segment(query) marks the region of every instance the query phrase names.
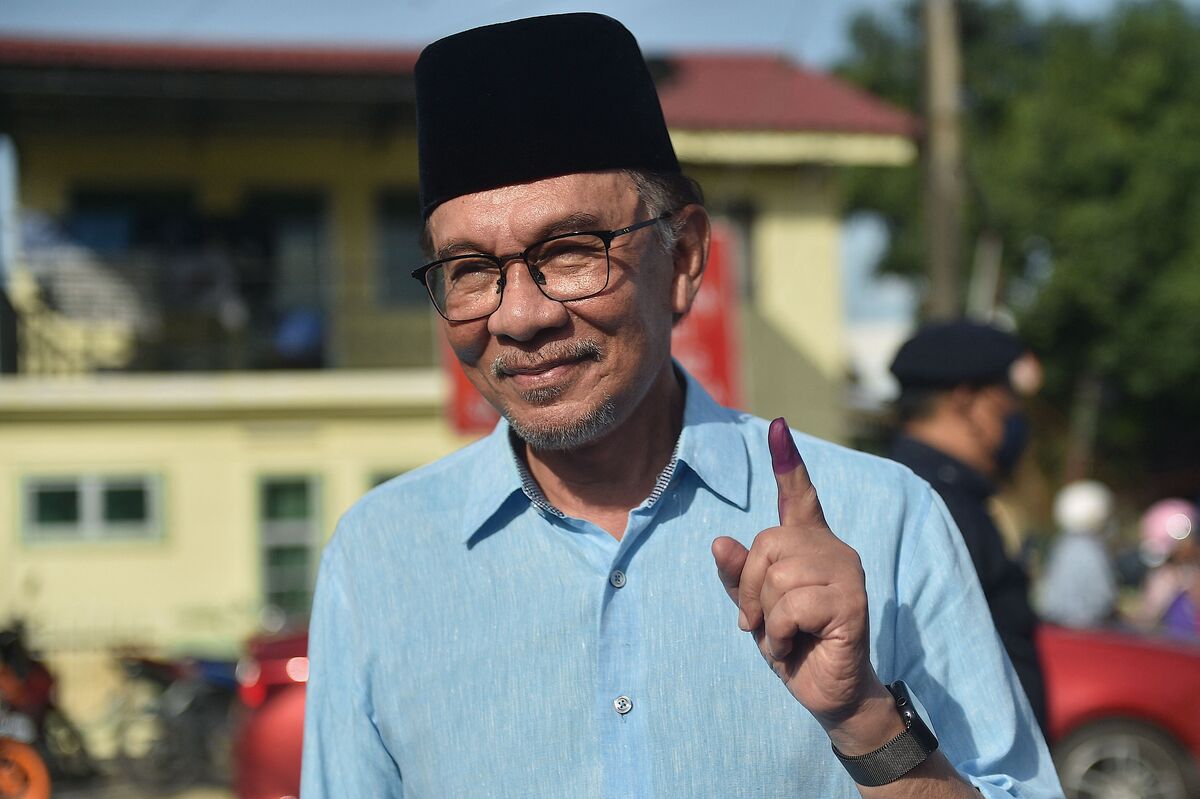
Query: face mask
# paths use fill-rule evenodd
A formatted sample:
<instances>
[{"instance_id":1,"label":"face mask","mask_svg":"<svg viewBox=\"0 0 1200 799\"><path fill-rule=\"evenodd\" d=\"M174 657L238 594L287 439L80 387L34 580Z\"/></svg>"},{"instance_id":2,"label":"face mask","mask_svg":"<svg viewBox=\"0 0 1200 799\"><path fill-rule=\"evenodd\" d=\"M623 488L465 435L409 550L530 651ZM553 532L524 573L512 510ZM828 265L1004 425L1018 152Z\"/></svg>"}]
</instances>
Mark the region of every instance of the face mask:
<instances>
[{"instance_id":1,"label":"face mask","mask_svg":"<svg viewBox=\"0 0 1200 799\"><path fill-rule=\"evenodd\" d=\"M1006 477L1011 475L1026 447L1029 439L1030 427L1027 417L1021 411L1015 411L1005 418L1002 440L994 455L998 475Z\"/></svg>"}]
</instances>

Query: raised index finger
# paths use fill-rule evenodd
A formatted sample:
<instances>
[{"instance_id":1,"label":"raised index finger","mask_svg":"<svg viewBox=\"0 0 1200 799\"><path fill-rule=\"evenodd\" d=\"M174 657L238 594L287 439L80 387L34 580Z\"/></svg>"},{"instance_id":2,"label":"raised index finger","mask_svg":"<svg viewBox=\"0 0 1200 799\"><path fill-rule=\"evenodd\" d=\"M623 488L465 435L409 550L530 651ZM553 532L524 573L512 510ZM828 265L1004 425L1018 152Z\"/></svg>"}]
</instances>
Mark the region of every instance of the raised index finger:
<instances>
[{"instance_id":1,"label":"raised index finger","mask_svg":"<svg viewBox=\"0 0 1200 799\"><path fill-rule=\"evenodd\" d=\"M780 526L807 526L812 525L827 526L819 499L804 462L796 446L790 430L784 418L779 416L769 425L768 442L772 458L772 464L777 484Z\"/></svg>"}]
</instances>

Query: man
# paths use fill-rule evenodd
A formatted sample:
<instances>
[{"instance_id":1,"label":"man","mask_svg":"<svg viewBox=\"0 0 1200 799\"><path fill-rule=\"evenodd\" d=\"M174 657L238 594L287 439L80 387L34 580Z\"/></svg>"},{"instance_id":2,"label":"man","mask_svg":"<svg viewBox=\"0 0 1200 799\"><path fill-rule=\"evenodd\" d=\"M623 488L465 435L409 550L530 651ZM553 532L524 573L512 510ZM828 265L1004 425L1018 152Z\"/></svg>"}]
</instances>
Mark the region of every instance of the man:
<instances>
[{"instance_id":1,"label":"man","mask_svg":"<svg viewBox=\"0 0 1200 799\"><path fill-rule=\"evenodd\" d=\"M1036 618L1029 601L1029 581L1024 569L1007 555L1000 533L988 510L988 501L996 491L995 482L1008 476L1018 461L1027 440L1027 426L1013 382L1026 362L1027 350L1015 336L985 324L960 320L928 324L899 349L891 368L902 388L898 406L901 428L889 455L929 482L945 502L966 543L997 630L1041 727L1045 725L1045 695L1042 673L1034 638Z\"/></svg>"},{"instance_id":2,"label":"man","mask_svg":"<svg viewBox=\"0 0 1200 799\"><path fill-rule=\"evenodd\" d=\"M421 188L431 262L419 270L463 370L504 417L492 435L437 463L383 485L347 512L323 558L311 632L303 793L304 797L838 797L873 796L994 796L1055 796L1059 790L1046 751L993 634L969 561L941 503L904 469L806 437L795 440L783 420L767 423L720 407L670 357L671 326L688 312L702 279L710 227L697 190L679 171L650 76L633 37L613 19L572 13L490 26L449 37L425 48L416 68ZM915 712L901 678L925 709ZM937 727L940 750L922 719Z\"/></svg>"}]
</instances>

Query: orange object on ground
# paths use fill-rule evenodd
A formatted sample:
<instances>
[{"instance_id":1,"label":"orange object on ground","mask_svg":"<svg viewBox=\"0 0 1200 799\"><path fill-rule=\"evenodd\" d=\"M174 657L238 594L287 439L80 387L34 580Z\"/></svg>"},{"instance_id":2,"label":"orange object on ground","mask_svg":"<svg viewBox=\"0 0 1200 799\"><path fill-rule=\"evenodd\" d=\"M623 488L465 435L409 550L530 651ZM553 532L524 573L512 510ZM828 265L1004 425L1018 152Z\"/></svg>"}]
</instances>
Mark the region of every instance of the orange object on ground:
<instances>
[{"instance_id":1,"label":"orange object on ground","mask_svg":"<svg viewBox=\"0 0 1200 799\"><path fill-rule=\"evenodd\" d=\"M51 792L51 783L47 768L34 748L26 744L6 738L0 738L0 799L49 799Z\"/></svg>"}]
</instances>

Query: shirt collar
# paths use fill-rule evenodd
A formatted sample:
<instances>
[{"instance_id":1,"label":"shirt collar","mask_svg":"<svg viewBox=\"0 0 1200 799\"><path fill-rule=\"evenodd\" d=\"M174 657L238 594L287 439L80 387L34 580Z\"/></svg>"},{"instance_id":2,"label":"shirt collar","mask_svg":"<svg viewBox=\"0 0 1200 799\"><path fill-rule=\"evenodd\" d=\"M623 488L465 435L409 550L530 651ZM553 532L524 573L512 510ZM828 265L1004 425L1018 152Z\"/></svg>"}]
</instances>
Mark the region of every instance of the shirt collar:
<instances>
[{"instance_id":1,"label":"shirt collar","mask_svg":"<svg viewBox=\"0 0 1200 799\"><path fill-rule=\"evenodd\" d=\"M711 491L742 510L748 507L750 485L749 454L740 426L736 424L737 412L719 405L700 384L676 362L676 368L686 381L686 396L683 428L677 449L679 461L684 462Z\"/></svg>"},{"instance_id":2,"label":"shirt collar","mask_svg":"<svg viewBox=\"0 0 1200 799\"><path fill-rule=\"evenodd\" d=\"M676 461L686 464L709 489L726 501L742 509L747 508L749 495L749 453L734 418L735 412L718 405L702 386L676 362L675 367L684 380L686 387L683 427L676 449ZM468 462L463 474L465 488L461 538L468 539L494 515L514 493L523 494L523 471L510 439L510 429L506 420L501 419Z\"/></svg>"},{"instance_id":3,"label":"shirt collar","mask_svg":"<svg viewBox=\"0 0 1200 799\"><path fill-rule=\"evenodd\" d=\"M522 493L522 479L515 460L516 456L509 441L509 424L502 417L492 432L481 442L475 456L467 459L466 467L463 471L462 512L461 538L466 541L495 514L514 493Z\"/></svg>"}]
</instances>

